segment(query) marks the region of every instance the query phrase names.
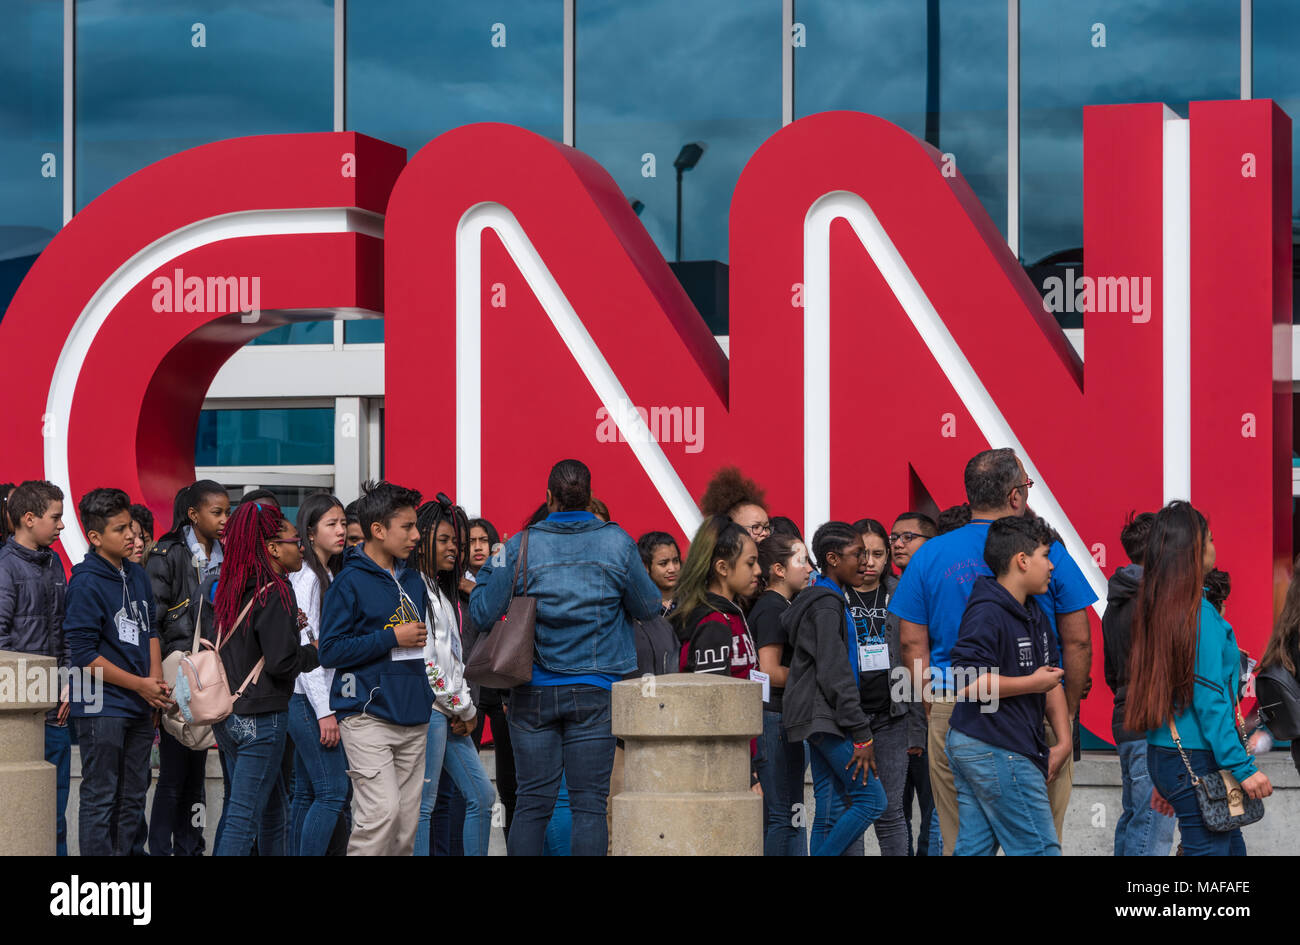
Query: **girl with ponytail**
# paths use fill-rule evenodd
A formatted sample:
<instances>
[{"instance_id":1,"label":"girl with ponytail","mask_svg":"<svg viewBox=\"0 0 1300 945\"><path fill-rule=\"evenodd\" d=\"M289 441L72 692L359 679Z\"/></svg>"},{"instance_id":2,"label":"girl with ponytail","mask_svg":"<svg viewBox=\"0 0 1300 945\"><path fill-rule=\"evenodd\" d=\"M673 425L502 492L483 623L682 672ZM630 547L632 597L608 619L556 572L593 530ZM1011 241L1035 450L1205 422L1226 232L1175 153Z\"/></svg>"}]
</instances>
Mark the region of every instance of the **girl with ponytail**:
<instances>
[{"instance_id":1,"label":"girl with ponytail","mask_svg":"<svg viewBox=\"0 0 1300 945\"><path fill-rule=\"evenodd\" d=\"M238 686L261 660L263 667L234 703L232 714L213 728L229 772L231 786L218 829L214 855L248 855L256 839L260 855L283 855L287 853L284 786L278 775L285 749L289 703L298 674L318 667L315 644L300 645L299 632L307 620L298 608L288 575L302 568L303 552L297 528L269 503L244 502L225 525L223 571L214 586L212 628L221 642L221 656L229 684Z\"/></svg>"}]
</instances>

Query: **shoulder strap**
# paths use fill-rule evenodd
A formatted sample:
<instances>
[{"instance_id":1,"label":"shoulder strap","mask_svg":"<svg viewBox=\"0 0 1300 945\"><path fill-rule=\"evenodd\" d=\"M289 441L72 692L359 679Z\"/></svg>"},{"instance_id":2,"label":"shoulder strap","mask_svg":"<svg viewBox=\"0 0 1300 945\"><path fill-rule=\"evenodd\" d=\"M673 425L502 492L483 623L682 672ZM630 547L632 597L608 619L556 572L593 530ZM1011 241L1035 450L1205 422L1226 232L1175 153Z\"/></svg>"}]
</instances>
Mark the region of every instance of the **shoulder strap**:
<instances>
[{"instance_id":1,"label":"shoulder strap","mask_svg":"<svg viewBox=\"0 0 1300 945\"><path fill-rule=\"evenodd\" d=\"M510 594L510 600L515 594L515 589L518 584L519 576L521 565L524 571L524 577L525 583L523 591L525 597L527 593L528 572L526 562L528 541L530 528L525 528L521 541L520 552L516 562L516 566L512 580Z\"/></svg>"},{"instance_id":2,"label":"shoulder strap","mask_svg":"<svg viewBox=\"0 0 1300 945\"><path fill-rule=\"evenodd\" d=\"M231 629L231 635L233 635L234 630L238 628L248 614L254 603L259 593L274 585L271 583L267 583L253 593L247 603L239 613ZM218 630L215 650L219 651L223 641L220 630ZM255 670L260 672L261 664L265 660L260 660Z\"/></svg>"}]
</instances>

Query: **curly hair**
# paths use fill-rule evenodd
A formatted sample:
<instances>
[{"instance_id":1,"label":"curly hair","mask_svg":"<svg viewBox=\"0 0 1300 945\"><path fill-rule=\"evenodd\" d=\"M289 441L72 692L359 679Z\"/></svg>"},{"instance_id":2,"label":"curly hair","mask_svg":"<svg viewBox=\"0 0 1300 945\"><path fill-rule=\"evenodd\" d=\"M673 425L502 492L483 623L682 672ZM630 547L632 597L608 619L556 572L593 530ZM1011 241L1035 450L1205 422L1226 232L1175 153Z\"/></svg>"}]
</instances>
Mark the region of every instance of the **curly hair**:
<instances>
[{"instance_id":1,"label":"curly hair","mask_svg":"<svg viewBox=\"0 0 1300 945\"><path fill-rule=\"evenodd\" d=\"M737 466L719 468L708 484L700 502L701 513L706 517L716 515L729 516L734 509L741 505L754 504L766 510L765 493L754 480L745 477Z\"/></svg>"}]
</instances>

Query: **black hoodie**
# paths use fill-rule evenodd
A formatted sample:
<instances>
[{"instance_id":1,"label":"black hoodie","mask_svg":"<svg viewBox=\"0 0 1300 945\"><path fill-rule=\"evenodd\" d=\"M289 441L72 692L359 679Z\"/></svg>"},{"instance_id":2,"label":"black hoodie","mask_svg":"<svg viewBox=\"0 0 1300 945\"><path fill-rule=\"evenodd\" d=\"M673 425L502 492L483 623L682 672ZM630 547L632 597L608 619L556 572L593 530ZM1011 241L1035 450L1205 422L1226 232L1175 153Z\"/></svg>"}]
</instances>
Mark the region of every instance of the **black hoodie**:
<instances>
[{"instance_id":1,"label":"black hoodie","mask_svg":"<svg viewBox=\"0 0 1300 945\"><path fill-rule=\"evenodd\" d=\"M286 609L276 588L268 588L263 603L254 603L243 621L221 646L221 657L231 691L236 692L259 658L265 658L265 663L257 681L249 684L233 707L233 713L244 716L272 712L286 711L299 673L311 671L319 665L316 646L300 644L298 610L291 585L288 596L293 612ZM211 603L219 577L214 575L205 580L202 590L202 631L205 638L214 640L215 614ZM241 596L241 610L259 586L253 578L247 584Z\"/></svg>"},{"instance_id":2,"label":"black hoodie","mask_svg":"<svg viewBox=\"0 0 1300 945\"><path fill-rule=\"evenodd\" d=\"M871 726L861 707L858 686L850 659L845 598L843 594L821 584L800 591L782 617L792 648L790 670L784 692L782 721L790 742L801 741L818 732L862 742L871 738Z\"/></svg>"},{"instance_id":3,"label":"black hoodie","mask_svg":"<svg viewBox=\"0 0 1300 945\"><path fill-rule=\"evenodd\" d=\"M1102 626L1105 681L1114 694L1114 705L1112 719L1112 734L1116 742L1145 739L1145 733L1128 731L1123 725L1128 677L1128 664L1131 642L1131 633L1137 593L1142 577L1142 566L1131 564L1119 568L1108 582L1107 608L1102 619Z\"/></svg>"},{"instance_id":4,"label":"black hoodie","mask_svg":"<svg viewBox=\"0 0 1300 945\"><path fill-rule=\"evenodd\" d=\"M953 670L997 671L1002 677L1030 676L1043 665L1059 667L1061 662L1055 636L1036 598L1029 596L1024 605L990 575L977 578L969 598L951 654ZM949 727L984 743L1023 755L1036 764L1046 778L1049 754L1044 735L1045 693L1038 692L999 698L994 711L987 711L992 705L976 701L990 683L982 682L953 708Z\"/></svg>"}]
</instances>

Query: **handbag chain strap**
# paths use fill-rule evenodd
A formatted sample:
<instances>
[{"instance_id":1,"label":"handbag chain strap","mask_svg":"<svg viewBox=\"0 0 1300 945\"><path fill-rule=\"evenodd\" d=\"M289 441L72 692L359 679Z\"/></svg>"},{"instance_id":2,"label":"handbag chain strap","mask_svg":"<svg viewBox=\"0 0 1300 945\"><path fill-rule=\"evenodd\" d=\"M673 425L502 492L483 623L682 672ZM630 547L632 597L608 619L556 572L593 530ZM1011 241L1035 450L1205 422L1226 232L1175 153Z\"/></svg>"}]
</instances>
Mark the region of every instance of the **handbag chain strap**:
<instances>
[{"instance_id":1,"label":"handbag chain strap","mask_svg":"<svg viewBox=\"0 0 1300 945\"><path fill-rule=\"evenodd\" d=\"M1188 772L1192 779L1193 787L1200 785L1200 780L1193 771L1186 753L1181 743L1176 725L1171 714L1168 725L1173 739ZM1250 757L1255 756L1249 747L1249 743L1245 736L1244 721L1234 693L1233 702L1233 708L1239 736Z\"/></svg>"}]
</instances>

